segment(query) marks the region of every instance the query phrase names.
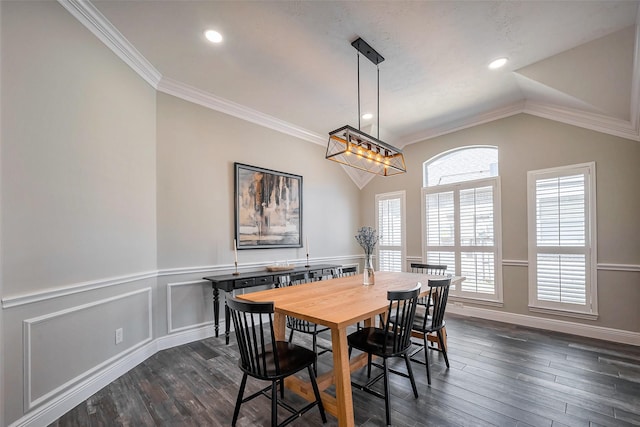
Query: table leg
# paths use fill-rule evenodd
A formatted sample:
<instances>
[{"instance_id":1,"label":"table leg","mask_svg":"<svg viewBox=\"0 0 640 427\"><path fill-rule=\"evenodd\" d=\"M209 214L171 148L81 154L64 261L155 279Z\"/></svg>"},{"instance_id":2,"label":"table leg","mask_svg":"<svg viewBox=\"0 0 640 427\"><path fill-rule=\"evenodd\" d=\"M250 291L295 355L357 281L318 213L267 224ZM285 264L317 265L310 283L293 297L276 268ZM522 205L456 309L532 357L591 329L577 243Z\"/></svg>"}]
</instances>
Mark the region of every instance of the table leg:
<instances>
[{"instance_id":1,"label":"table leg","mask_svg":"<svg viewBox=\"0 0 640 427\"><path fill-rule=\"evenodd\" d=\"M354 426L354 415L352 395L348 349L346 328L331 329L335 381L337 408L337 415L339 426Z\"/></svg>"},{"instance_id":2,"label":"table leg","mask_svg":"<svg viewBox=\"0 0 640 427\"><path fill-rule=\"evenodd\" d=\"M230 314L229 309L227 305L226 298L225 300L225 342L228 346L230 338L230 323L229 318L230 320Z\"/></svg>"},{"instance_id":3,"label":"table leg","mask_svg":"<svg viewBox=\"0 0 640 427\"><path fill-rule=\"evenodd\" d=\"M285 341L286 325L286 315L282 314L278 312L274 312L274 334L277 341Z\"/></svg>"},{"instance_id":4,"label":"table leg","mask_svg":"<svg viewBox=\"0 0 640 427\"><path fill-rule=\"evenodd\" d=\"M219 292L218 288L214 287L213 290L213 299L214 319L214 323L215 337L219 337Z\"/></svg>"}]
</instances>

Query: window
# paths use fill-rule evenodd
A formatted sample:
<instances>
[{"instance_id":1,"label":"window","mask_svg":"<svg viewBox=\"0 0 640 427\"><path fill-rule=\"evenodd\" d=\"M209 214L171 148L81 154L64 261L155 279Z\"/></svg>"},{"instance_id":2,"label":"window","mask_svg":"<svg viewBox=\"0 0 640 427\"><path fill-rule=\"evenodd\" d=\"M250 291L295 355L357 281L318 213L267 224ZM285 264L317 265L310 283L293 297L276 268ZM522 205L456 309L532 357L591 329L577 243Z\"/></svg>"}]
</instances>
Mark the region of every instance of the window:
<instances>
[{"instance_id":1,"label":"window","mask_svg":"<svg viewBox=\"0 0 640 427\"><path fill-rule=\"evenodd\" d=\"M445 153L425 163L424 187L422 191L423 209L423 262L448 265L448 271L458 275L466 276L466 280L451 290L452 296L500 303L502 299L501 274L500 202L497 147L467 147Z\"/></svg>"},{"instance_id":2,"label":"window","mask_svg":"<svg viewBox=\"0 0 640 427\"><path fill-rule=\"evenodd\" d=\"M423 187L429 187L467 181L489 177L498 176L498 151L496 147L486 146L475 146L456 149L442 154L424 163L423 183Z\"/></svg>"},{"instance_id":3,"label":"window","mask_svg":"<svg viewBox=\"0 0 640 427\"><path fill-rule=\"evenodd\" d=\"M383 271L402 271L405 264L405 219L404 215L405 209L405 191L376 195L376 220L378 233L380 237L377 247L378 255L378 270Z\"/></svg>"},{"instance_id":4,"label":"window","mask_svg":"<svg viewBox=\"0 0 640 427\"><path fill-rule=\"evenodd\" d=\"M571 312L592 317L597 315L596 279L595 208L595 163L585 164L528 172L529 269L529 305L533 310Z\"/></svg>"}]
</instances>

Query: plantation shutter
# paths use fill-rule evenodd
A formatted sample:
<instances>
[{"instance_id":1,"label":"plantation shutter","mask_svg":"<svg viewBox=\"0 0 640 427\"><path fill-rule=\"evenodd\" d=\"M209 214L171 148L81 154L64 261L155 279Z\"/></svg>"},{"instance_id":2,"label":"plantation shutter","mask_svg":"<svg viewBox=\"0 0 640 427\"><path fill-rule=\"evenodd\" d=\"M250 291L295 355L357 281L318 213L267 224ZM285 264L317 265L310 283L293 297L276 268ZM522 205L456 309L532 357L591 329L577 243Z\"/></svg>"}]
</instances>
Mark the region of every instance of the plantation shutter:
<instances>
[{"instance_id":1,"label":"plantation shutter","mask_svg":"<svg viewBox=\"0 0 640 427\"><path fill-rule=\"evenodd\" d=\"M378 232L380 236L378 250L378 269L381 271L391 271L398 272L403 271L404 255L404 193L391 193L391 194L376 195L377 205L377 214Z\"/></svg>"},{"instance_id":2,"label":"plantation shutter","mask_svg":"<svg viewBox=\"0 0 640 427\"><path fill-rule=\"evenodd\" d=\"M532 260L534 297L532 303L541 307L559 308L563 306L571 310L592 312L592 279L594 281L592 247L590 201L591 175L590 165L586 165L530 173L530 188L534 189L533 206L530 206L530 231L533 239Z\"/></svg>"},{"instance_id":3,"label":"plantation shutter","mask_svg":"<svg viewBox=\"0 0 640 427\"><path fill-rule=\"evenodd\" d=\"M447 265L447 272L455 272L455 226L454 203L454 191L443 191L445 192L427 194L425 199L426 225L426 263L433 264Z\"/></svg>"},{"instance_id":4,"label":"plantation shutter","mask_svg":"<svg viewBox=\"0 0 640 427\"><path fill-rule=\"evenodd\" d=\"M536 180L536 237L538 273L538 299L561 302L585 304L586 297L585 254L585 193L584 174ZM559 248L565 248L577 253L558 253Z\"/></svg>"},{"instance_id":5,"label":"plantation shutter","mask_svg":"<svg viewBox=\"0 0 640 427\"><path fill-rule=\"evenodd\" d=\"M434 187L423 188L425 232L425 261L430 264L447 264L447 272L465 277L464 281L453 289L453 295L490 300L499 300L501 296L497 265L499 261L499 241L497 237L498 221L496 217L498 177Z\"/></svg>"},{"instance_id":6,"label":"plantation shutter","mask_svg":"<svg viewBox=\"0 0 640 427\"><path fill-rule=\"evenodd\" d=\"M493 191L493 186L463 189L460 192L460 235L461 257L461 275L466 277L461 286L463 292L482 293L491 294L495 293L495 258L493 248L495 244L494 238Z\"/></svg>"}]
</instances>

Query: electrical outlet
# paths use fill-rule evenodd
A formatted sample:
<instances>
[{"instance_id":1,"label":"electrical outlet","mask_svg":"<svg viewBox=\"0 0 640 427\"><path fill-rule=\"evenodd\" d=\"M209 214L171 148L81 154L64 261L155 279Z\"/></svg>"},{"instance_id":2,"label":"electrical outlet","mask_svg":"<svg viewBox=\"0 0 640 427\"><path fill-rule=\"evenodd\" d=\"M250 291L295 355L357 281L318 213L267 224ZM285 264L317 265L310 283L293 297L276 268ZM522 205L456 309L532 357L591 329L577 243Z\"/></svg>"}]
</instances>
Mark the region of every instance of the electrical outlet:
<instances>
[{"instance_id":1,"label":"electrical outlet","mask_svg":"<svg viewBox=\"0 0 640 427\"><path fill-rule=\"evenodd\" d=\"M116 345L122 343L123 341L123 328L119 328L115 330L115 343Z\"/></svg>"}]
</instances>

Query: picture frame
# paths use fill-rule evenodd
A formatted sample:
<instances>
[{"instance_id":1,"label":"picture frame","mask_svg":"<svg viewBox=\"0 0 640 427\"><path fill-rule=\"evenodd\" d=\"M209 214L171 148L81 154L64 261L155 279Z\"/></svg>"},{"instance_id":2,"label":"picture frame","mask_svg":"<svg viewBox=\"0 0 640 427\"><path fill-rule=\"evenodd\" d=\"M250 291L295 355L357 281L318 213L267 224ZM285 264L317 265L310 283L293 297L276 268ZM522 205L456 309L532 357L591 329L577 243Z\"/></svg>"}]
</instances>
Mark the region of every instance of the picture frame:
<instances>
[{"instance_id":1,"label":"picture frame","mask_svg":"<svg viewBox=\"0 0 640 427\"><path fill-rule=\"evenodd\" d=\"M234 167L235 231L236 249L302 248L302 176L235 162Z\"/></svg>"}]
</instances>

